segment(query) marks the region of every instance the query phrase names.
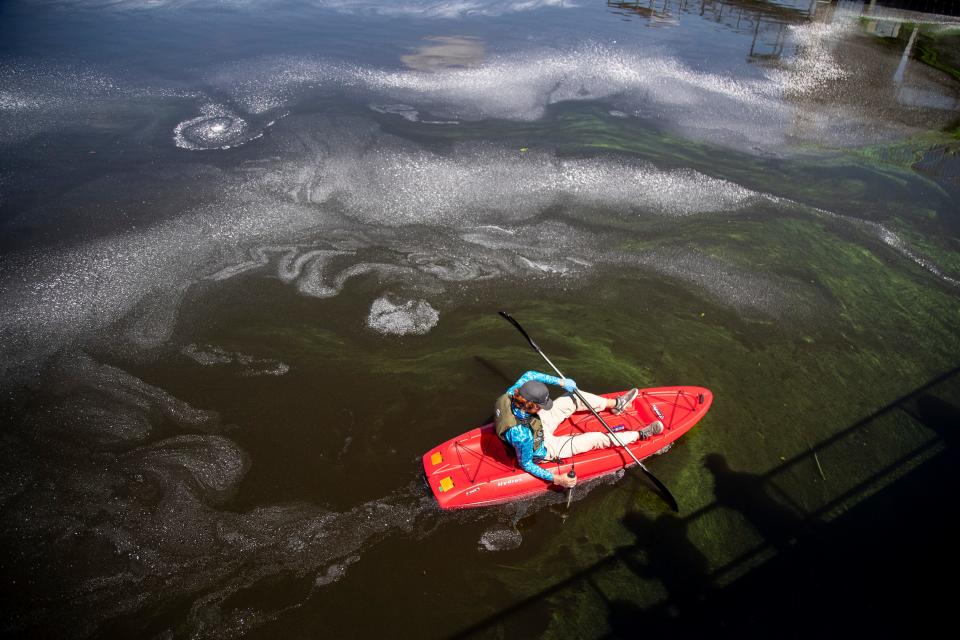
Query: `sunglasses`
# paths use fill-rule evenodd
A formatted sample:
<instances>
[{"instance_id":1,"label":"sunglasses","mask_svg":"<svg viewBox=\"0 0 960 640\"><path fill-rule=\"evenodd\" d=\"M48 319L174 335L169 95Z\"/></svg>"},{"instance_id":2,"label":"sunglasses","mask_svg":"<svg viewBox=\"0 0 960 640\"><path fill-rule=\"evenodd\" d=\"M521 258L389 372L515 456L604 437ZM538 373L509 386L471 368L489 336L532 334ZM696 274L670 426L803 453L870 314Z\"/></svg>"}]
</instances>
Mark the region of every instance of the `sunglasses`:
<instances>
[{"instance_id":1,"label":"sunglasses","mask_svg":"<svg viewBox=\"0 0 960 640\"><path fill-rule=\"evenodd\" d=\"M527 413L536 413L541 410L541 406L535 402L528 400L517 393L512 400L516 406Z\"/></svg>"}]
</instances>

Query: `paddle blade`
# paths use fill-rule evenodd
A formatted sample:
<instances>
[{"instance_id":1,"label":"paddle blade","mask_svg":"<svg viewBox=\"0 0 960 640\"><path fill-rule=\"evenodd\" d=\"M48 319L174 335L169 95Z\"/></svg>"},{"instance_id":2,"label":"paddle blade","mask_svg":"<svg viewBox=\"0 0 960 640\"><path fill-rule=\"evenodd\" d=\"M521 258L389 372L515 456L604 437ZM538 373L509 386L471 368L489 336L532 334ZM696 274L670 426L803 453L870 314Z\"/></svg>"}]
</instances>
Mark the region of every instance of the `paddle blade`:
<instances>
[{"instance_id":1,"label":"paddle blade","mask_svg":"<svg viewBox=\"0 0 960 640\"><path fill-rule=\"evenodd\" d=\"M667 487L644 465L642 463L638 463L640 468L646 475L651 482L656 486L664 500L674 512L679 512L679 505Z\"/></svg>"},{"instance_id":2,"label":"paddle blade","mask_svg":"<svg viewBox=\"0 0 960 640\"><path fill-rule=\"evenodd\" d=\"M540 353L540 350L538 346L520 324L514 318L504 311L499 311L498 313L515 327L526 339L534 350Z\"/></svg>"}]
</instances>

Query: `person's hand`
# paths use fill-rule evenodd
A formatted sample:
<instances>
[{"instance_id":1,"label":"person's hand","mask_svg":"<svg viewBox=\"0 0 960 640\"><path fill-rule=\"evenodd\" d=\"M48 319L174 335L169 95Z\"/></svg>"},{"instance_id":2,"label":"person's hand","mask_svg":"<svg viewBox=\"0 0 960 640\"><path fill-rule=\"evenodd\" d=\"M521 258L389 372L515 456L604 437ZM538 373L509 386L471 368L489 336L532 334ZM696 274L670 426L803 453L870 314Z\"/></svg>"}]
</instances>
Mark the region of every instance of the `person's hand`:
<instances>
[{"instance_id":1,"label":"person's hand","mask_svg":"<svg viewBox=\"0 0 960 640\"><path fill-rule=\"evenodd\" d=\"M577 477L570 477L565 474L555 474L553 478L553 482L558 485L565 488L572 488L576 485L577 481Z\"/></svg>"},{"instance_id":2,"label":"person's hand","mask_svg":"<svg viewBox=\"0 0 960 640\"><path fill-rule=\"evenodd\" d=\"M562 387L565 391L569 393L573 393L577 388L576 382L572 379L568 379L564 378L565 379L561 379L560 383Z\"/></svg>"}]
</instances>

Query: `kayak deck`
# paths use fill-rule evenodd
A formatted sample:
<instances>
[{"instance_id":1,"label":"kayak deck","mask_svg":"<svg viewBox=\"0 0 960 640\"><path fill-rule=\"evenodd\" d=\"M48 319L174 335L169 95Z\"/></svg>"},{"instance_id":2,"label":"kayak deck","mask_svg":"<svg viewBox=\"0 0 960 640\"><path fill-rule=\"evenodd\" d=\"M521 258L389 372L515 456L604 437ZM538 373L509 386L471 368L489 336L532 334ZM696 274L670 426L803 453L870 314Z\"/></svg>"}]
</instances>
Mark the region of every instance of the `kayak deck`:
<instances>
[{"instance_id":1,"label":"kayak deck","mask_svg":"<svg viewBox=\"0 0 960 640\"><path fill-rule=\"evenodd\" d=\"M428 483L440 506L445 509L465 508L487 506L534 496L556 488L528 473L518 466L512 446L499 439L492 423L471 430L424 453L423 464ZM713 395L707 388L691 386L676 386L643 389L628 409L618 416L604 410L601 415L614 432L638 430L657 419L664 423L663 433L627 446L639 460L650 456L678 439L700 420L712 404ZM631 457L618 446L585 452L561 461L541 461L539 465L553 473L567 473L573 466L580 482L609 474L634 463ZM606 431L597 419L588 411L574 414L558 426L555 435L561 436L590 431ZM604 397L616 397L619 393L600 394Z\"/></svg>"}]
</instances>

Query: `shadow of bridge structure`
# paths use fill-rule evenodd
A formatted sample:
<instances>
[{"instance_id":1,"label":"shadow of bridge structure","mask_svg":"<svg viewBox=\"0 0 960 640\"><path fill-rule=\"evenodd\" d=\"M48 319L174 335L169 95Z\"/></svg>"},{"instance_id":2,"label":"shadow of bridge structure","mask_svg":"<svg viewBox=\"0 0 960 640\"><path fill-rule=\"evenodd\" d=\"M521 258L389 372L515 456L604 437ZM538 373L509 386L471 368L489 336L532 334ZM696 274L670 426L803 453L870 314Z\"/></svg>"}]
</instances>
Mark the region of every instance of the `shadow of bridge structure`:
<instances>
[{"instance_id":1,"label":"shadow of bridge structure","mask_svg":"<svg viewBox=\"0 0 960 640\"><path fill-rule=\"evenodd\" d=\"M606 616L606 624L595 629L570 629L573 637L634 638L662 632L688 637L706 634L755 638L830 637L853 634L886 638L907 634L925 637L951 625L960 554L957 550L960 443L960 370L957 366L761 475L732 470L722 455L709 454L703 464L713 477L715 501L682 517L667 513L652 518L638 512L626 514L622 523L635 536L635 543L615 550L611 555L488 617L468 626L452 637L529 637L532 620L546 621L545 611L582 601L584 592ZM909 432L902 449L840 490L834 485L816 505L794 486L814 472L827 481L821 459L832 461L829 470L842 463L847 447L869 447L872 441ZM700 549L712 549L702 532L718 530L702 524L711 520L739 524L733 531L748 531L740 551L717 560ZM657 582L665 596L650 602L637 602L609 585L622 579Z\"/></svg>"}]
</instances>

